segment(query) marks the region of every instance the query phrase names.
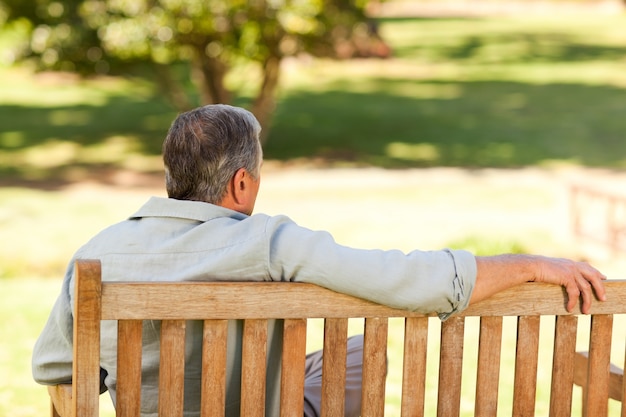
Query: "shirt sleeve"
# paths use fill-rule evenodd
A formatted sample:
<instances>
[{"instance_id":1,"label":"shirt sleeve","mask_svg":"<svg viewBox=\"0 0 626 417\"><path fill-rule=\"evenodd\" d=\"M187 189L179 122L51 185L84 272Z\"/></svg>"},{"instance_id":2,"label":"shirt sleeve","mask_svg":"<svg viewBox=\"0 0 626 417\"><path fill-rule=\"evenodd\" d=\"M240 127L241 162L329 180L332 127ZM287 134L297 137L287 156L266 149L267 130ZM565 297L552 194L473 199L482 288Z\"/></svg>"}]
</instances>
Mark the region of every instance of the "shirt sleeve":
<instances>
[{"instance_id":1,"label":"shirt sleeve","mask_svg":"<svg viewBox=\"0 0 626 417\"><path fill-rule=\"evenodd\" d=\"M73 318L70 293L70 281L73 271L71 263L63 283L61 292L52 309L48 320L33 349L32 362L32 371L34 380L40 384L49 385L72 382L72 363L73 351L72 347L73 333Z\"/></svg>"},{"instance_id":2,"label":"shirt sleeve","mask_svg":"<svg viewBox=\"0 0 626 417\"><path fill-rule=\"evenodd\" d=\"M443 319L466 308L469 302L476 278L476 261L472 254L463 250L413 251L407 253L397 250L368 250L351 248L336 243L329 233L310 230L297 225L286 217L275 217L268 220L270 276L275 280L286 280L313 283L337 291L393 307L426 314L436 313Z\"/></svg>"}]
</instances>

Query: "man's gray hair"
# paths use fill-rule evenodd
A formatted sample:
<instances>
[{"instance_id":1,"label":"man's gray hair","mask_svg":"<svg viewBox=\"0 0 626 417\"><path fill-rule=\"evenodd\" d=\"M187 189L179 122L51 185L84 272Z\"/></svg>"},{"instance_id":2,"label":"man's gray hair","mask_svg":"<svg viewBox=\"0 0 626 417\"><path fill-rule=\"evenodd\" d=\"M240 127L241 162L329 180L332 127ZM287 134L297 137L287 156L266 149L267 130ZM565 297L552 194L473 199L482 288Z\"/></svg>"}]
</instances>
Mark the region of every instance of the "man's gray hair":
<instances>
[{"instance_id":1,"label":"man's gray hair","mask_svg":"<svg viewBox=\"0 0 626 417\"><path fill-rule=\"evenodd\" d=\"M182 200L192 200L218 204L226 196L228 183L239 168L245 168L255 179L259 178L262 153L259 137L261 127L254 115L245 109L221 104L203 106L181 114L173 121L163 145L163 155L166 179L166 189L169 197Z\"/></svg>"}]
</instances>

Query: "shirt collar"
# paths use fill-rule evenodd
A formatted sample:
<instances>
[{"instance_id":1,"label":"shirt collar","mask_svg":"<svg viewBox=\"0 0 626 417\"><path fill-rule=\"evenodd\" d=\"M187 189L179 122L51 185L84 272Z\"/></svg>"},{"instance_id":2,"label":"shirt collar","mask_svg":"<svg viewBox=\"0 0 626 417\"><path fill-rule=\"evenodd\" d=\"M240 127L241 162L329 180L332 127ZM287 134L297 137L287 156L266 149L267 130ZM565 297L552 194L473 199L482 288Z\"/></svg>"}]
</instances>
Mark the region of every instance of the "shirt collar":
<instances>
[{"instance_id":1,"label":"shirt collar","mask_svg":"<svg viewBox=\"0 0 626 417\"><path fill-rule=\"evenodd\" d=\"M165 217L180 218L204 222L215 218L224 217L228 217L241 220L249 216L220 206L204 202L183 200L160 197L151 197L137 212L130 217L130 219L136 219L148 217Z\"/></svg>"}]
</instances>

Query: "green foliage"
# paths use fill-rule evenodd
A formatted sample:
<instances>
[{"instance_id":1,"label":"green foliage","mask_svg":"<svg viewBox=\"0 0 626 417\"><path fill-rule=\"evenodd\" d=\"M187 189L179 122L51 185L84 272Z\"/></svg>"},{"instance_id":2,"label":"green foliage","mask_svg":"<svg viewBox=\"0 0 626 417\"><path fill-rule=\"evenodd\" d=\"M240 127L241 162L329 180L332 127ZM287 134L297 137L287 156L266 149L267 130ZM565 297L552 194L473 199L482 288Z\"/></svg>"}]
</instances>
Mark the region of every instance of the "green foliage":
<instances>
[{"instance_id":1,"label":"green foliage","mask_svg":"<svg viewBox=\"0 0 626 417\"><path fill-rule=\"evenodd\" d=\"M365 24L364 1L315 1L279 0L266 1L184 0L60 0L53 1L29 0L17 3L13 0L0 0L0 25L19 38L5 54L4 61L11 62L25 60L33 61L38 68L76 72L83 74L124 74L139 69L152 77L175 108L184 111L201 104L233 102L233 92L225 84L226 75L242 61L255 63L262 74L250 109L264 128L262 140L266 139L275 105L275 92L279 84L282 58L305 52L315 55L347 58L372 52L370 38L380 45L380 38ZM180 69L182 63L187 71L185 75L176 74L171 67L175 65ZM190 93L185 79L191 80L196 94ZM374 48L387 53L387 49Z\"/></svg>"},{"instance_id":2,"label":"green foliage","mask_svg":"<svg viewBox=\"0 0 626 417\"><path fill-rule=\"evenodd\" d=\"M231 101L231 95L223 85L225 75L241 59L257 63L266 74L258 93L259 117L265 119L274 106L271 97L277 85L278 75L272 62L304 52L320 56L352 56L362 46L350 42L353 34L363 32L365 17L362 2L340 1L307 1L275 0L271 1L179 0L110 0L60 0L54 1L30 0L24 1L0 0L0 25L20 36L21 42L13 42L13 51L4 60L32 59L41 68L76 72L87 74L125 73L139 64L149 63L157 67L155 75L176 106L182 109L192 105L181 97L183 89L169 72L167 66L176 63L190 63L196 70L186 77L197 81L195 87L199 90L202 103Z\"/></svg>"}]
</instances>

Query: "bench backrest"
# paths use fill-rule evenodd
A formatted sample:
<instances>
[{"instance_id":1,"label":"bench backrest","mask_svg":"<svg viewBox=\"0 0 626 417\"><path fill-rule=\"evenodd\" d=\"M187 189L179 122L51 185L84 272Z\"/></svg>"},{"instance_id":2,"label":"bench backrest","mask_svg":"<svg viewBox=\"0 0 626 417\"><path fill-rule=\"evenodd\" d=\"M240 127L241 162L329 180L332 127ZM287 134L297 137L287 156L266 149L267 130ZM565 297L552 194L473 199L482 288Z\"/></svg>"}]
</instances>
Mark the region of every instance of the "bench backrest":
<instances>
[{"instance_id":1,"label":"bench backrest","mask_svg":"<svg viewBox=\"0 0 626 417\"><path fill-rule=\"evenodd\" d=\"M438 358L428 356L429 329L439 325L437 319L379 305L312 285L299 283L101 283L101 264L95 260L79 260L76 265L76 305L74 321L74 363L71 406L62 404L59 398L68 387L57 387L49 390L61 416L66 411L75 416L88 417L98 415L100 320L118 320L118 358L117 413L124 416L139 416L142 320L162 320L160 363L159 410L161 416L182 416L183 398L185 320L204 320L204 338L202 373L202 416L222 416L225 401L226 333L228 319L244 320L241 415L247 417L264 416L267 324L269 319L284 319L284 330L281 389L281 416L303 416L303 388L308 319L324 318L324 356L330 359L323 362L322 412L324 416L343 416L346 343L349 319L364 318L363 416L379 417L385 415L385 404L389 318L400 317L404 328L400 407L402 416L420 416L425 414L425 403L431 396L427 392L426 370L439 360L436 414L443 416L460 416L466 317L480 316L478 327L480 331L474 381L475 391L472 400L475 415L497 415L504 316L514 316L517 328L512 407L512 415L521 416L535 415L541 316L550 316L554 326L552 362L549 407L551 416L571 416L579 315L565 311L565 294L560 287L531 283L500 293L441 323ZM592 383L585 391L584 403L589 416L607 415L609 391L616 389L623 399L626 388L622 377L617 388L611 386L610 363L613 338L624 356L624 324L617 325L618 314L626 314L626 281L607 281L608 302L593 304L585 376Z\"/></svg>"}]
</instances>

